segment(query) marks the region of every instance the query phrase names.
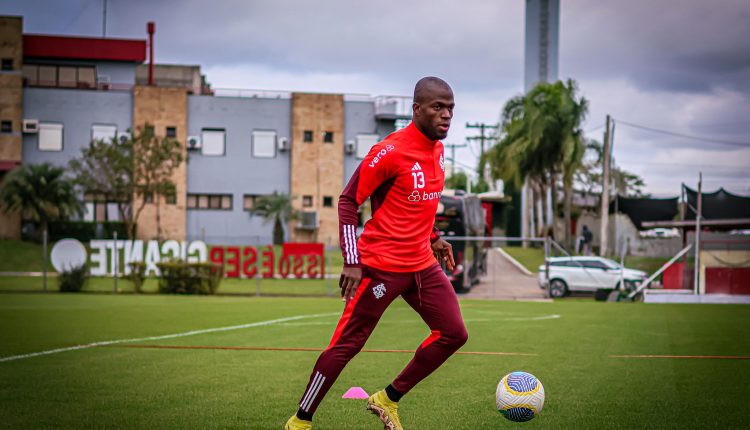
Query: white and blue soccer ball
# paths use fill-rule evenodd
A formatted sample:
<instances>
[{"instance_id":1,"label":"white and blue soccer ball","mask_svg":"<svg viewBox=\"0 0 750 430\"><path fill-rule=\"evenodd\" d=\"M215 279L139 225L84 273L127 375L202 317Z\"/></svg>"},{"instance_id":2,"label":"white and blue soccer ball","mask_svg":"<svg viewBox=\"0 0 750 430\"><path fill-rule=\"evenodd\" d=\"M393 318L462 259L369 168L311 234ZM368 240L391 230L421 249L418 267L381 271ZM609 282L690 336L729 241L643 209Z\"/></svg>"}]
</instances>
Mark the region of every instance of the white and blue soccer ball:
<instances>
[{"instance_id":1,"label":"white and blue soccer ball","mask_svg":"<svg viewBox=\"0 0 750 430\"><path fill-rule=\"evenodd\" d=\"M503 377L498 384L496 392L496 406L498 411L506 418L515 422L522 422L529 421L540 413L543 407L545 398L545 393L542 383L536 377L529 373L520 371L516 371L508 374Z\"/></svg>"}]
</instances>

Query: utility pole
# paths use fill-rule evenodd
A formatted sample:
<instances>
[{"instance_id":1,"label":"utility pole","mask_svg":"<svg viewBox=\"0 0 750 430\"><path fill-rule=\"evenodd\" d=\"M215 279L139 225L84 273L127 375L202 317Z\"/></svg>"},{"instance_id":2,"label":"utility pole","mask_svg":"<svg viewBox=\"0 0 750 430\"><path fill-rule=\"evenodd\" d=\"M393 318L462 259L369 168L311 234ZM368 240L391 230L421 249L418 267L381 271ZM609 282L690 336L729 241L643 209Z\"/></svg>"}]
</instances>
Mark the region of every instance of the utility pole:
<instances>
[{"instance_id":1,"label":"utility pole","mask_svg":"<svg viewBox=\"0 0 750 430\"><path fill-rule=\"evenodd\" d=\"M466 147L468 145L464 144L444 144L444 147L450 148L451 152L451 160L452 166L451 175L455 175L455 149L458 148Z\"/></svg>"},{"instance_id":2,"label":"utility pole","mask_svg":"<svg viewBox=\"0 0 750 430\"><path fill-rule=\"evenodd\" d=\"M107 0L103 0L103 38L106 38L106 27L107 17L106 19L107 13Z\"/></svg>"},{"instance_id":3,"label":"utility pole","mask_svg":"<svg viewBox=\"0 0 750 430\"><path fill-rule=\"evenodd\" d=\"M476 136L468 137L467 140L480 140L480 158L484 155L485 149L485 141L491 137L485 135L485 130L496 130L500 127L497 125L491 125L480 123L471 124L467 122L466 124L466 128L474 128L480 130L480 135Z\"/></svg>"},{"instance_id":4,"label":"utility pole","mask_svg":"<svg viewBox=\"0 0 750 430\"><path fill-rule=\"evenodd\" d=\"M485 152L485 141L490 140L490 136L486 135L485 132L487 130L496 130L500 127L497 124L493 125L490 124L480 123L471 124L467 122L466 124L466 128L472 128L480 130L480 136L475 136L467 137L467 140L480 140L480 162L483 157ZM484 180L488 185L491 182L489 176L486 164L484 171L478 172L480 178Z\"/></svg>"},{"instance_id":5,"label":"utility pole","mask_svg":"<svg viewBox=\"0 0 750 430\"><path fill-rule=\"evenodd\" d=\"M699 294L700 276L700 241L701 229L702 207L702 172L699 172L699 177L697 199L697 207L695 233L695 252L694 283L694 294Z\"/></svg>"},{"instance_id":6,"label":"utility pole","mask_svg":"<svg viewBox=\"0 0 750 430\"><path fill-rule=\"evenodd\" d=\"M601 208L600 237L600 256L606 256L608 245L608 224L609 192L610 170L610 160L611 156L610 152L611 136L611 120L610 115L607 115L603 146L603 180L602 185Z\"/></svg>"}]
</instances>

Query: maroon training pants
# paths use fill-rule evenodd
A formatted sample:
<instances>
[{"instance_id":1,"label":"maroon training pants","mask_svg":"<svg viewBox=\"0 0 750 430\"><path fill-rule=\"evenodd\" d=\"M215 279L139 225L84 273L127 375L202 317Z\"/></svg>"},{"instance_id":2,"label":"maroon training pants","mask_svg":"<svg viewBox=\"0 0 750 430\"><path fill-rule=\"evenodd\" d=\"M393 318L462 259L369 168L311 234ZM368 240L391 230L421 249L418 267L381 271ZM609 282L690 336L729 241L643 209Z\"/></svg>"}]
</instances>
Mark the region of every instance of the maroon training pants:
<instances>
[{"instance_id":1,"label":"maroon training pants","mask_svg":"<svg viewBox=\"0 0 750 430\"><path fill-rule=\"evenodd\" d=\"M392 383L396 390L405 394L437 368L467 341L467 335L453 287L437 263L419 272L387 272L363 266L363 278L353 299L348 302L329 345L318 358L300 403L300 409L313 414L323 398L348 362L361 350L386 308L400 295L422 318L432 332L419 347L413 358Z\"/></svg>"}]
</instances>

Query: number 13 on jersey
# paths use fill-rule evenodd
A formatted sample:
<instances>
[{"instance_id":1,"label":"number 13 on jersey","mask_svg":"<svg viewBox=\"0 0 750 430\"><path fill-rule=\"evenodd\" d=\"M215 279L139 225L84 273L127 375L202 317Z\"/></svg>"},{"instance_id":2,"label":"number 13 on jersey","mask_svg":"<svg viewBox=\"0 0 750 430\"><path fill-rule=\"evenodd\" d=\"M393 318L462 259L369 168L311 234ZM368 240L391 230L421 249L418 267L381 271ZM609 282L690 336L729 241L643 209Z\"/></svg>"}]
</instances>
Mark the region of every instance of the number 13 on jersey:
<instances>
[{"instance_id":1,"label":"number 13 on jersey","mask_svg":"<svg viewBox=\"0 0 750 430\"><path fill-rule=\"evenodd\" d=\"M413 177L414 183L414 188L416 189L420 189L425 187L425 183L424 176L423 172L411 172Z\"/></svg>"}]
</instances>

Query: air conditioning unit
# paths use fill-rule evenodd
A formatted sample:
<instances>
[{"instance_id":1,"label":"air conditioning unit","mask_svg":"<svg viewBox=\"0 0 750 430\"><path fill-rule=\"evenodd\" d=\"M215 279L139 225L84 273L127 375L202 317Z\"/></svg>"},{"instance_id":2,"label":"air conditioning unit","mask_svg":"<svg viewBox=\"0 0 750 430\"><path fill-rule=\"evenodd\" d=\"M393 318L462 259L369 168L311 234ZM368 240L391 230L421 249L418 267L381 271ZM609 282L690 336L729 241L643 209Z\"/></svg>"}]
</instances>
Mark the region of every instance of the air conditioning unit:
<instances>
[{"instance_id":1,"label":"air conditioning unit","mask_svg":"<svg viewBox=\"0 0 750 430\"><path fill-rule=\"evenodd\" d=\"M99 89L105 90L109 90L111 87L110 77L107 75L100 75L97 77L97 81Z\"/></svg>"},{"instance_id":2,"label":"air conditioning unit","mask_svg":"<svg viewBox=\"0 0 750 430\"><path fill-rule=\"evenodd\" d=\"M121 132L117 134L117 142L120 144L124 144L131 139L131 134L128 132Z\"/></svg>"},{"instance_id":3,"label":"air conditioning unit","mask_svg":"<svg viewBox=\"0 0 750 430\"><path fill-rule=\"evenodd\" d=\"M201 149L202 145L201 138L200 136L189 136L187 140L187 149L190 150L196 150Z\"/></svg>"},{"instance_id":4,"label":"air conditioning unit","mask_svg":"<svg viewBox=\"0 0 750 430\"><path fill-rule=\"evenodd\" d=\"M22 129L23 133L34 134L38 133L39 129L39 121L36 119L24 119L22 123Z\"/></svg>"},{"instance_id":5,"label":"air conditioning unit","mask_svg":"<svg viewBox=\"0 0 750 430\"><path fill-rule=\"evenodd\" d=\"M350 140L351 141L347 141L345 145L345 150L347 154L354 154L355 150L356 150L356 146L355 142Z\"/></svg>"},{"instance_id":6,"label":"air conditioning unit","mask_svg":"<svg viewBox=\"0 0 750 430\"><path fill-rule=\"evenodd\" d=\"M284 137L280 138L277 140L278 149L281 153L290 149L289 140L288 138Z\"/></svg>"},{"instance_id":7,"label":"air conditioning unit","mask_svg":"<svg viewBox=\"0 0 750 430\"><path fill-rule=\"evenodd\" d=\"M300 220L298 227L299 229L308 230L316 230L319 226L318 213L315 211L305 211L307 212L302 212Z\"/></svg>"}]
</instances>

